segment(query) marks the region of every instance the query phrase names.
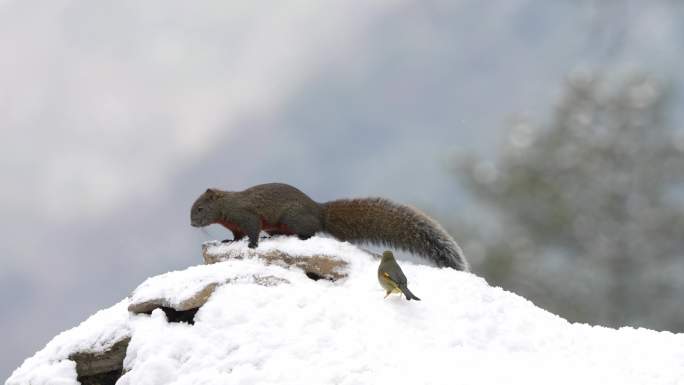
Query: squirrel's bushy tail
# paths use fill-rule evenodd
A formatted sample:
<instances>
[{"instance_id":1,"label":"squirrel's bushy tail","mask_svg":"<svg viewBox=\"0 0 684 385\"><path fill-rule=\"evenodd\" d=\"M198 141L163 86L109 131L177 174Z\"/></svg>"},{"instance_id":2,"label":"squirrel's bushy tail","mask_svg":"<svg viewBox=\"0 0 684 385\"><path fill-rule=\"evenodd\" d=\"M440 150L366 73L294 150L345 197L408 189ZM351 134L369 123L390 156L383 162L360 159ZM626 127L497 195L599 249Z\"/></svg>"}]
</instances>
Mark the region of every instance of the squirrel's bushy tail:
<instances>
[{"instance_id":1,"label":"squirrel's bushy tail","mask_svg":"<svg viewBox=\"0 0 684 385\"><path fill-rule=\"evenodd\" d=\"M439 267L449 267L459 270L468 271L468 265L459 246L454 240L437 222L416 209L381 198L368 198L364 199L343 199L323 203L323 223L324 231L341 240L353 242L366 242L372 244L391 247L421 255L434 261Z\"/></svg>"}]
</instances>

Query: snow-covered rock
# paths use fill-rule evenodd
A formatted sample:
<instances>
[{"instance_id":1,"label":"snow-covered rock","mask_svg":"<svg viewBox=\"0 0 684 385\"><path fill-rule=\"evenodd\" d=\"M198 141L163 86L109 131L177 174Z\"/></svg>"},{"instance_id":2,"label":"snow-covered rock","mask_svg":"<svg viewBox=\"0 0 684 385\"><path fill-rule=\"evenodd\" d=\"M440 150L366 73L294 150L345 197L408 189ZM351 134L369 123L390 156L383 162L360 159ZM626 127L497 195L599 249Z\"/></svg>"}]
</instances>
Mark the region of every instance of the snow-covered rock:
<instances>
[{"instance_id":1,"label":"snow-covered rock","mask_svg":"<svg viewBox=\"0 0 684 385\"><path fill-rule=\"evenodd\" d=\"M265 264L277 264L287 267L297 267L303 270L311 279L326 279L335 281L346 277L347 264L345 260L333 256L339 254L339 250L330 250L324 247L320 250L315 250L310 247L302 248L302 244L295 242L288 242L281 238L277 243L265 241L258 250L241 247L234 247L233 243L207 242L202 247L205 264L210 264L232 259L241 259L253 257L261 258ZM332 256L325 254L333 252Z\"/></svg>"},{"instance_id":2,"label":"snow-covered rock","mask_svg":"<svg viewBox=\"0 0 684 385\"><path fill-rule=\"evenodd\" d=\"M376 277L378 259L352 245L318 237L303 241L290 236L261 241L256 253L277 251L298 257L325 256L346 262L345 277L336 281L309 279L300 268L264 261L242 242L219 246L226 253L246 256L151 277L122 302L95 314L75 328L61 333L14 372L5 385L77 384L76 364L68 358L82 352L103 352L130 336L119 385L188 384L368 384L380 383L433 384L684 384L684 334L629 328L614 329L570 323L509 292L491 286L473 274L400 261L411 288L423 301L406 301L396 294L386 299ZM169 322L163 310L150 308L151 314L136 314L128 310L131 305L163 299L159 306L178 306L208 287L213 287L199 303L193 324Z\"/></svg>"}]
</instances>

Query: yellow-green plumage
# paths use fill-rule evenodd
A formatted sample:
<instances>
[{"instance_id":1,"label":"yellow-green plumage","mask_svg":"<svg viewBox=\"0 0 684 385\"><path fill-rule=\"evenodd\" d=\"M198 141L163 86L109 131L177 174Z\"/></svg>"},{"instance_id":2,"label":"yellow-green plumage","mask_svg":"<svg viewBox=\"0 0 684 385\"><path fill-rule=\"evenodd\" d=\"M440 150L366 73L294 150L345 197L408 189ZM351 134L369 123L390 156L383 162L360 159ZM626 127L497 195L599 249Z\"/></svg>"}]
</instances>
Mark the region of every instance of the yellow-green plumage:
<instances>
[{"instance_id":1,"label":"yellow-green plumage","mask_svg":"<svg viewBox=\"0 0 684 385\"><path fill-rule=\"evenodd\" d=\"M393 255L391 251L384 251L378 270L378 280L380 284L386 292L385 298L392 293L403 293L407 300L415 299L416 300L421 300L409 290L407 286L407 280L404 274Z\"/></svg>"}]
</instances>

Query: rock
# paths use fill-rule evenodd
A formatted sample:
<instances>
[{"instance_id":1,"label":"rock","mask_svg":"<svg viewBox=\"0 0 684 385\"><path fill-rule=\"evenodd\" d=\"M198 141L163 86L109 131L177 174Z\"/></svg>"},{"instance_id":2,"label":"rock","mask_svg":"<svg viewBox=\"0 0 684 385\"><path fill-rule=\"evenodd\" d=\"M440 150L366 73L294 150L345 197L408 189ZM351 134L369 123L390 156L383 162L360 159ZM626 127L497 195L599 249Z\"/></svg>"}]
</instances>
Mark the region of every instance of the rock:
<instances>
[{"instance_id":1,"label":"rock","mask_svg":"<svg viewBox=\"0 0 684 385\"><path fill-rule=\"evenodd\" d=\"M148 314L157 308L167 308L172 309L178 312L188 311L193 309L197 309L205 303L219 284L214 282L215 283L210 283L198 290L191 296L178 302L169 299L164 297L155 298L140 302L133 302L129 305L128 310L136 314L144 313Z\"/></svg>"},{"instance_id":2,"label":"rock","mask_svg":"<svg viewBox=\"0 0 684 385\"><path fill-rule=\"evenodd\" d=\"M127 337L118 341L105 351L101 352L78 352L70 355L68 358L76 363L77 380L83 385L105 385L114 384L122 374L123 368L123 361L125 357L127 348L131 338Z\"/></svg>"},{"instance_id":3,"label":"rock","mask_svg":"<svg viewBox=\"0 0 684 385\"><path fill-rule=\"evenodd\" d=\"M136 314L150 314L154 310L158 308L162 310L166 315L169 322L186 322L190 324L194 324L194 317L199 308L204 305L216 288L223 284L231 283L233 280L228 279L221 282L211 282L197 289L189 296L180 300L171 297L161 296L149 299L140 300L134 295L128 308L129 311ZM271 275L263 276L253 275L250 277L241 277L237 278L241 283L252 282L264 286L276 286L280 284L288 284L289 280Z\"/></svg>"},{"instance_id":4,"label":"rock","mask_svg":"<svg viewBox=\"0 0 684 385\"><path fill-rule=\"evenodd\" d=\"M205 264L212 264L232 259L243 259L247 257L254 257L262 259L268 264L277 264L288 268L293 266L302 270L310 278L315 280L322 279L326 279L334 282L347 276L347 262L325 255L303 256L291 255L280 250L275 250L261 251L257 250L240 248L224 247L225 243L215 242L207 242L203 244L203 256Z\"/></svg>"},{"instance_id":5,"label":"rock","mask_svg":"<svg viewBox=\"0 0 684 385\"><path fill-rule=\"evenodd\" d=\"M214 269L206 269L202 273L203 278L191 283L175 280L173 272L154 278L155 282L145 282L133 292L128 310L136 314L150 314L154 310L158 308L165 312L168 322L186 322L193 325L195 314L201 306L205 304L216 288L224 284L253 283L264 286L273 286L291 283L286 279L272 275L244 275L220 279L212 278L209 272ZM228 260L241 260L249 258L257 258L267 265L275 265L287 268L301 269L312 280L324 279L335 281L347 276L347 262L321 254L310 256L291 255L281 250L275 249L264 251L255 250L235 244L226 244L218 242L208 242L203 245L203 257L206 265ZM151 292L145 289L151 286L161 289Z\"/></svg>"},{"instance_id":6,"label":"rock","mask_svg":"<svg viewBox=\"0 0 684 385\"><path fill-rule=\"evenodd\" d=\"M269 287L276 286L282 284L288 284L291 282L286 279L279 277L271 275L267 275L269 276L253 276L256 283L260 285Z\"/></svg>"}]
</instances>

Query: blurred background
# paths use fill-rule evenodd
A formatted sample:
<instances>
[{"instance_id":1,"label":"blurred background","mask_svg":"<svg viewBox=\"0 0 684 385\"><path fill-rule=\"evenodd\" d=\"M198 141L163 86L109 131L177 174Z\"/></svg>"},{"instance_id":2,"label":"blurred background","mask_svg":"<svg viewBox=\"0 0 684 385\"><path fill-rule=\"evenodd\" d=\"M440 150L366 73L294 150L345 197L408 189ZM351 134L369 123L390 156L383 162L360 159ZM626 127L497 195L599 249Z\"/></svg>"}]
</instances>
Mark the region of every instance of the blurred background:
<instances>
[{"instance_id":1,"label":"blurred background","mask_svg":"<svg viewBox=\"0 0 684 385\"><path fill-rule=\"evenodd\" d=\"M0 379L55 335L118 301L149 276L201 263L200 242L225 238L225 231L213 226L205 232L189 227L189 206L207 186L238 190L263 182L280 181L296 185L319 202L344 197L383 196L417 206L442 222L462 245L477 275L572 321L617 327L625 325L684 332L684 143L682 98L684 46L684 7L680 1L554 0L328 2L122 1L117 2L0 0L0 291L4 303L0 321Z\"/></svg>"}]
</instances>

